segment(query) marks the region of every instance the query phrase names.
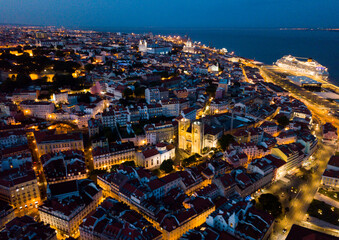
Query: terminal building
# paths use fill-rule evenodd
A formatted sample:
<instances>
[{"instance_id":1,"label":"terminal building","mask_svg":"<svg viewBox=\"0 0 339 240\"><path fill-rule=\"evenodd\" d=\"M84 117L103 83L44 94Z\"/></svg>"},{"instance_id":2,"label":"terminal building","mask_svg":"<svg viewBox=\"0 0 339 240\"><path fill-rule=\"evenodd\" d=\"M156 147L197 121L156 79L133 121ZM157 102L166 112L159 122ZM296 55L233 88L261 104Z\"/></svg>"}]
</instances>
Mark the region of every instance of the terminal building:
<instances>
[{"instance_id":1,"label":"terminal building","mask_svg":"<svg viewBox=\"0 0 339 240\"><path fill-rule=\"evenodd\" d=\"M295 84L308 90L313 91L320 91L321 87L322 87L322 83L312 79L308 77L302 76L290 76L287 78Z\"/></svg>"}]
</instances>

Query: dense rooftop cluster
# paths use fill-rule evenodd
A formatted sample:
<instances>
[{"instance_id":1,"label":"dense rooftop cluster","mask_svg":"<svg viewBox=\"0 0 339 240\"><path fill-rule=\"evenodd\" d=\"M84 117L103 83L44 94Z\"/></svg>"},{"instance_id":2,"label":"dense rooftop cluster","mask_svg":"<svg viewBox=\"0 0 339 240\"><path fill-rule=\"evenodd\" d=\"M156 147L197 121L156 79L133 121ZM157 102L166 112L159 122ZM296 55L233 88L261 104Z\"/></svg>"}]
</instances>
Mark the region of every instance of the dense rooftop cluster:
<instances>
[{"instance_id":1,"label":"dense rooftop cluster","mask_svg":"<svg viewBox=\"0 0 339 240\"><path fill-rule=\"evenodd\" d=\"M188 38L147 34L94 32L51 27L18 27L0 26L0 157L0 199L9 205L4 204L1 213L5 220L0 224L6 228L1 234L11 239L36 238L55 239L57 233L60 238L103 239L267 239L275 225L274 217L249 201L263 188L280 180L307 162L318 147L318 140L313 131L314 119L306 105L279 86L265 80L260 70L246 65L244 59L224 49L216 49L192 41ZM323 176L323 185L337 186L338 158L333 156ZM338 136L335 127L328 123L323 126L323 143L336 144ZM14 218L14 210L16 215L32 214L51 227L44 225L28 217ZM46 228L45 237L37 231L39 227ZM96 183L89 179L97 179Z\"/></svg>"}]
</instances>

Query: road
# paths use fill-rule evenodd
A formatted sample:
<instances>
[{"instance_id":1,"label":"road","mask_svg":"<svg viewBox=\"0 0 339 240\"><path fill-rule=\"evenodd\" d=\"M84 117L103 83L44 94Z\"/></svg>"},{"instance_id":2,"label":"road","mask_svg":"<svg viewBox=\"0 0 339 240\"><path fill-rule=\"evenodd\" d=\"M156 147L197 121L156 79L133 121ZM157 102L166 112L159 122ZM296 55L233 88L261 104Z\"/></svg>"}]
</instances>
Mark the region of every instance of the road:
<instances>
[{"instance_id":1,"label":"road","mask_svg":"<svg viewBox=\"0 0 339 240\"><path fill-rule=\"evenodd\" d=\"M283 218L278 220L274 227L273 233L271 237L272 240L284 240L286 237L292 225L303 221L308 208L316 193L320 184L322 174L326 168L329 159L335 152L335 147L323 145L320 140L321 138L321 134L318 129L316 134L319 142L319 148L314 154L315 159L312 164L318 166L316 171L313 173L303 173L306 175L304 179L299 174L303 175L299 170L292 176L290 181L287 183L280 181L276 182L266 189L264 189L264 193L271 193L280 197L284 210L286 207L290 209L285 213ZM303 102L309 109L316 120L321 123L330 122L339 129L339 119L330 116L327 107L333 104L321 101L324 105L315 103L314 100L318 98L308 99L305 97L309 95L296 91L292 84L286 84L285 80L264 68L260 68L252 63L247 63L249 66L258 68L265 81L272 82L284 88L292 94L290 95ZM286 229L286 233L283 233L283 229Z\"/></svg>"},{"instance_id":2,"label":"road","mask_svg":"<svg viewBox=\"0 0 339 240\"><path fill-rule=\"evenodd\" d=\"M327 165L328 160L334 151L334 148L330 146L325 146L320 143L320 149L314 154L315 160L312 165L318 165L317 170L313 173L302 173L300 170L296 171L294 175L291 176L291 181L288 183L284 183L280 181L271 185L269 188L264 190L264 193L271 193L279 197L284 209L288 206L289 210L284 216L283 219L278 219L278 221L275 225L273 234L271 239L278 240L283 240L287 235L292 225L303 220L308 208L314 197L317 191L321 181L321 176ZM306 180L301 177L305 174L306 174ZM288 230L284 235L283 229Z\"/></svg>"},{"instance_id":3,"label":"road","mask_svg":"<svg viewBox=\"0 0 339 240\"><path fill-rule=\"evenodd\" d=\"M339 128L339 120L336 116L331 115L329 110L338 109L339 105L320 98L314 94L310 92L305 90L301 91L297 91L293 88L293 84L286 85L286 81L272 72L265 68L260 68L260 74L264 77L265 81L272 82L280 86L289 91L290 95L295 98L301 101L308 107L311 112L322 120L322 123L331 122L335 127ZM311 95L313 99L308 99L305 93ZM315 100L320 100L316 104Z\"/></svg>"}]
</instances>

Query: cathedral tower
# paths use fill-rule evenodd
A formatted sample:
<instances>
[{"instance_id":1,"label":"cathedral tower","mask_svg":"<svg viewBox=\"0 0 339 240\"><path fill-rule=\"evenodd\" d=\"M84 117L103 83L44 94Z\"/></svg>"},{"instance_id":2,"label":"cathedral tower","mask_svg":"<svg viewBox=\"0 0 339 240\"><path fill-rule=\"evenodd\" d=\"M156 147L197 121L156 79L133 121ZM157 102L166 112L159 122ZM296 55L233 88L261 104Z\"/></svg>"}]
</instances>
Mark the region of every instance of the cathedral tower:
<instances>
[{"instance_id":1,"label":"cathedral tower","mask_svg":"<svg viewBox=\"0 0 339 240\"><path fill-rule=\"evenodd\" d=\"M192 124L192 153L196 153L201 154L203 148L204 130L204 126L202 122L200 121L194 121Z\"/></svg>"}]
</instances>

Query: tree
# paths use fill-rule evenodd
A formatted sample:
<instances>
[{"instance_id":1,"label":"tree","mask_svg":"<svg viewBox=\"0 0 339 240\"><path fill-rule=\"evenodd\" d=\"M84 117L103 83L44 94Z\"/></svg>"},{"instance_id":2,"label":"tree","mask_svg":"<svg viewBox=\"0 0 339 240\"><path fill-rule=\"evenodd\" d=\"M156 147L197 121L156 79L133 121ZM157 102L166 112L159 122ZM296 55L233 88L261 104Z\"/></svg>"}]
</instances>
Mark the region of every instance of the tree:
<instances>
[{"instance_id":1,"label":"tree","mask_svg":"<svg viewBox=\"0 0 339 240\"><path fill-rule=\"evenodd\" d=\"M63 51L59 50L57 50L55 54L57 57L64 57L65 55L65 53Z\"/></svg>"},{"instance_id":2,"label":"tree","mask_svg":"<svg viewBox=\"0 0 339 240\"><path fill-rule=\"evenodd\" d=\"M135 163L132 159L131 161L126 161L123 163L121 163L125 166L128 166L135 167Z\"/></svg>"},{"instance_id":3,"label":"tree","mask_svg":"<svg viewBox=\"0 0 339 240\"><path fill-rule=\"evenodd\" d=\"M231 143L235 142L235 140L233 136L229 134L225 135L223 135L218 141L218 143L220 147L223 151L225 151Z\"/></svg>"},{"instance_id":4,"label":"tree","mask_svg":"<svg viewBox=\"0 0 339 240\"><path fill-rule=\"evenodd\" d=\"M197 160L197 156L195 155L193 155L183 160L182 164L184 167L188 167L190 165L196 162ZM201 157L200 154L199 156Z\"/></svg>"},{"instance_id":5,"label":"tree","mask_svg":"<svg viewBox=\"0 0 339 240\"><path fill-rule=\"evenodd\" d=\"M140 124L133 124L132 126L134 133L138 136L145 134L143 128Z\"/></svg>"},{"instance_id":6,"label":"tree","mask_svg":"<svg viewBox=\"0 0 339 240\"><path fill-rule=\"evenodd\" d=\"M88 73L92 71L95 67L95 65L91 64L86 64L84 68L85 68L85 69Z\"/></svg>"},{"instance_id":7,"label":"tree","mask_svg":"<svg viewBox=\"0 0 339 240\"><path fill-rule=\"evenodd\" d=\"M159 177L161 173L159 169L155 169L151 171L153 172L152 173L157 176Z\"/></svg>"},{"instance_id":8,"label":"tree","mask_svg":"<svg viewBox=\"0 0 339 240\"><path fill-rule=\"evenodd\" d=\"M125 99L127 97L129 97L133 95L133 90L127 87L124 91L124 95Z\"/></svg>"},{"instance_id":9,"label":"tree","mask_svg":"<svg viewBox=\"0 0 339 240\"><path fill-rule=\"evenodd\" d=\"M286 116L282 116L277 119L278 124L282 126L283 127L287 127L285 126L289 125L289 120Z\"/></svg>"},{"instance_id":10,"label":"tree","mask_svg":"<svg viewBox=\"0 0 339 240\"><path fill-rule=\"evenodd\" d=\"M257 205L258 208L267 212L276 218L277 217L282 214L282 206L280 202L278 197L272 194L268 193L269 194L263 194L259 197L259 201Z\"/></svg>"},{"instance_id":11,"label":"tree","mask_svg":"<svg viewBox=\"0 0 339 240\"><path fill-rule=\"evenodd\" d=\"M78 101L82 103L87 103L87 104L91 103L91 95L90 93L86 93L84 94L80 94L78 98Z\"/></svg>"},{"instance_id":12,"label":"tree","mask_svg":"<svg viewBox=\"0 0 339 240\"><path fill-rule=\"evenodd\" d=\"M16 83L18 87L24 87L29 85L29 83L30 85L32 81L29 75L25 74L23 74L19 73L16 78Z\"/></svg>"},{"instance_id":13,"label":"tree","mask_svg":"<svg viewBox=\"0 0 339 240\"><path fill-rule=\"evenodd\" d=\"M160 166L160 168L161 170L167 172L165 173L169 173L173 171L173 167L174 163L173 160L169 159L164 161L163 162Z\"/></svg>"},{"instance_id":14,"label":"tree","mask_svg":"<svg viewBox=\"0 0 339 240\"><path fill-rule=\"evenodd\" d=\"M81 65L79 63L71 61L55 61L53 62L54 68L52 69L57 72L72 73L79 69L80 69Z\"/></svg>"},{"instance_id":15,"label":"tree","mask_svg":"<svg viewBox=\"0 0 339 240\"><path fill-rule=\"evenodd\" d=\"M134 93L136 97L144 97L145 95L145 87L135 87Z\"/></svg>"},{"instance_id":16,"label":"tree","mask_svg":"<svg viewBox=\"0 0 339 240\"><path fill-rule=\"evenodd\" d=\"M215 95L216 89L217 89L217 85L213 84L209 85L206 89L206 93L210 95L212 97L216 96Z\"/></svg>"},{"instance_id":17,"label":"tree","mask_svg":"<svg viewBox=\"0 0 339 240\"><path fill-rule=\"evenodd\" d=\"M241 85L240 82L234 82L233 86L237 88L240 88Z\"/></svg>"}]
</instances>

